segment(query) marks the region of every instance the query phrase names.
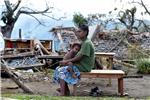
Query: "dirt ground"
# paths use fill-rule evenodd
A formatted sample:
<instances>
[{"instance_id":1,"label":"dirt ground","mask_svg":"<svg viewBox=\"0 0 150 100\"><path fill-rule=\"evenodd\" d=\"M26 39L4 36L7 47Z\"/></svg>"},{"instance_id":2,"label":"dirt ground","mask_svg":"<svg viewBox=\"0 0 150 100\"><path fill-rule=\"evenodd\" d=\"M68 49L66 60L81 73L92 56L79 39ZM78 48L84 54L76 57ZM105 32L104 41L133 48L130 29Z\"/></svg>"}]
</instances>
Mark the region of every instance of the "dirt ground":
<instances>
[{"instance_id":1,"label":"dirt ground","mask_svg":"<svg viewBox=\"0 0 150 100\"><path fill-rule=\"evenodd\" d=\"M117 81L116 79L112 79L112 84L111 86L107 86L108 82L108 79L101 78L99 79L91 78L93 79L82 78L79 84L78 83L77 92L77 96L89 96L89 91L90 93L91 88L98 86L98 87L102 93L100 96L119 96L117 89ZM150 75L143 75L142 74L143 78L124 78L124 93L128 94L128 97L143 98L149 96L150 96ZM43 75L44 76L35 76L38 78L31 79L27 81L24 81L25 85L27 86L34 91L35 94L43 95L47 95L52 96L56 95L56 89L60 86L58 85L53 83L51 77L47 77ZM1 81L1 92L4 93L23 93L22 89L18 88L18 86L11 80L10 79L2 78ZM135 70L131 70L129 74L130 75L139 75L137 74L136 74ZM69 86L71 91L72 91L72 86Z\"/></svg>"}]
</instances>

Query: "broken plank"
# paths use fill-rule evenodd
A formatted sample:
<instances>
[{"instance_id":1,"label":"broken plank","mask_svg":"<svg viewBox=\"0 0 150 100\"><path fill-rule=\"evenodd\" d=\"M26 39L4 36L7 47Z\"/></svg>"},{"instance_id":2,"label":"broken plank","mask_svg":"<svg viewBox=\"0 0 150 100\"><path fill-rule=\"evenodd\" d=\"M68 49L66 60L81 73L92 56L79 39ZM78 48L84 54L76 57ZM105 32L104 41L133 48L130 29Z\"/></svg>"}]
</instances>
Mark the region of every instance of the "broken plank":
<instances>
[{"instance_id":1,"label":"broken plank","mask_svg":"<svg viewBox=\"0 0 150 100\"><path fill-rule=\"evenodd\" d=\"M44 64L34 64L32 65L28 65L16 66L15 69L33 69L34 67L38 68L36 67L42 67L46 65ZM9 67L11 67L10 65Z\"/></svg>"}]
</instances>

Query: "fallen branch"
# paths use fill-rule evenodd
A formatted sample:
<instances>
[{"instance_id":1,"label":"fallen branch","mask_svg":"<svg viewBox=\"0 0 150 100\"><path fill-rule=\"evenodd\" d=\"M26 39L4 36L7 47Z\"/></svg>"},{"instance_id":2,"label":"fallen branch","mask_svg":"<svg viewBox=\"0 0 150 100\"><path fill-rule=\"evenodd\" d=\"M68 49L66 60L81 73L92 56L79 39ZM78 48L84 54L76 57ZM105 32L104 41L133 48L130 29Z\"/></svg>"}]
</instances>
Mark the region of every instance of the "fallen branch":
<instances>
[{"instance_id":1,"label":"fallen branch","mask_svg":"<svg viewBox=\"0 0 150 100\"><path fill-rule=\"evenodd\" d=\"M120 60L113 59L114 62L122 65L130 68L136 68L136 66L132 64L127 63L119 61Z\"/></svg>"},{"instance_id":2,"label":"fallen branch","mask_svg":"<svg viewBox=\"0 0 150 100\"><path fill-rule=\"evenodd\" d=\"M136 50L142 54L148 57L150 57L150 55L149 55L142 51L137 48L133 47L126 39L126 41L122 41L130 47L132 48L136 48L134 49Z\"/></svg>"},{"instance_id":3,"label":"fallen branch","mask_svg":"<svg viewBox=\"0 0 150 100\"><path fill-rule=\"evenodd\" d=\"M19 79L19 75L18 77L14 72L9 70L6 66L7 65L1 64L2 69L7 73L10 77L20 88L24 90L24 92L31 94L33 94L33 91L22 83Z\"/></svg>"}]
</instances>

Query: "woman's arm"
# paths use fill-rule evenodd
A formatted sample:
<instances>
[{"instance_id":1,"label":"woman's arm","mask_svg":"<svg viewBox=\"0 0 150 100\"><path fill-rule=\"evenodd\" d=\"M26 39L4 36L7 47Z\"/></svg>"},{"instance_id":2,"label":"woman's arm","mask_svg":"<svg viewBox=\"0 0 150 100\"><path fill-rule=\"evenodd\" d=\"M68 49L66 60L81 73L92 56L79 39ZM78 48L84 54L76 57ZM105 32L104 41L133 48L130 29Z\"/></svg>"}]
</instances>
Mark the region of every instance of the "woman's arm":
<instances>
[{"instance_id":1,"label":"woman's arm","mask_svg":"<svg viewBox=\"0 0 150 100\"><path fill-rule=\"evenodd\" d=\"M83 55L79 54L81 55L78 55L73 58L66 60L60 61L60 64L64 64L63 65L68 63L71 62L73 63L76 62L80 61L83 57Z\"/></svg>"}]
</instances>

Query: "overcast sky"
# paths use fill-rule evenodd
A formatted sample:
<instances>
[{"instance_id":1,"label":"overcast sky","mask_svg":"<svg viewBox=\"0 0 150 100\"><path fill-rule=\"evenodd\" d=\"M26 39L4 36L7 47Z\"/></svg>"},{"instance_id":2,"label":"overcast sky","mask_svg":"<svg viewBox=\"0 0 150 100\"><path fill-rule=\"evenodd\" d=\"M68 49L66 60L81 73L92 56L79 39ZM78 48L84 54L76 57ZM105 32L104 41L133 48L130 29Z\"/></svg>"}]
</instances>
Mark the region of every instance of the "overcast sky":
<instances>
[{"instance_id":1,"label":"overcast sky","mask_svg":"<svg viewBox=\"0 0 150 100\"><path fill-rule=\"evenodd\" d=\"M122 10L125 9L133 7L135 4L129 4L129 1L131 2L131 0L55 0L51 0L54 7L58 9L66 14L67 18L72 18L72 16L75 12L79 12L85 16L88 16L86 15L93 13L91 14L98 13L103 13L108 14L108 12L113 10L116 7ZM137 8L138 9L137 12L137 17L141 17L140 14L140 12L144 10L143 8L136 4ZM143 0L147 7L148 8L150 8L150 0ZM150 19L150 16L146 17L145 15L145 18ZM141 1L139 0L133 0L136 1ZM123 2L120 2L121 1Z\"/></svg>"},{"instance_id":2,"label":"overcast sky","mask_svg":"<svg viewBox=\"0 0 150 100\"><path fill-rule=\"evenodd\" d=\"M45 8L45 1L47 1L49 6L54 7L52 15L55 16L64 16L68 18L66 19L72 19L72 15L75 13L79 13L78 12L86 16L89 14L93 13L102 13L109 14L107 13L116 7L120 9L124 9L133 7L133 5L129 5L128 3L132 0L35 0L22 0L22 3L20 3L24 6L29 6L33 8L40 9L42 9L41 10ZM150 8L150 0L143 0L147 7L148 8ZM137 7L139 12L137 12L137 17L139 17L140 12L144 9L139 6ZM3 0L0 0L0 5L3 4ZM15 2L19 0L10 0L11 2ZM141 1L139 0L133 0L136 1Z\"/></svg>"}]
</instances>

